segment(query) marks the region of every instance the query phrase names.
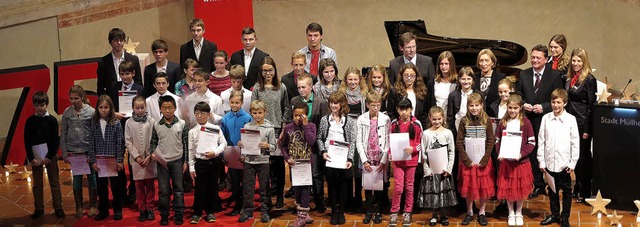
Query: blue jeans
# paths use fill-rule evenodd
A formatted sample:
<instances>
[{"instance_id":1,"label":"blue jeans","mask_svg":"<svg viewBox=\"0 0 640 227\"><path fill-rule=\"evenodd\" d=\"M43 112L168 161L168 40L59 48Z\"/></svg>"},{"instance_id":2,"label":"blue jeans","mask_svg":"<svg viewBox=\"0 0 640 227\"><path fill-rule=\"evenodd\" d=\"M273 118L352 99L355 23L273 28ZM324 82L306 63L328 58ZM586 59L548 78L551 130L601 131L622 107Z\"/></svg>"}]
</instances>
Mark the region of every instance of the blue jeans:
<instances>
[{"instance_id":1,"label":"blue jeans","mask_svg":"<svg viewBox=\"0 0 640 227\"><path fill-rule=\"evenodd\" d=\"M182 215L184 210L183 183L183 166L184 162L182 158L174 161L167 162L167 168L165 168L161 165L157 165L157 174L159 195L158 206L161 216L165 217L169 217L169 209L170 193L172 190L174 195L173 202L173 209L176 215ZM171 180L173 188L169 184Z\"/></svg>"}]
</instances>

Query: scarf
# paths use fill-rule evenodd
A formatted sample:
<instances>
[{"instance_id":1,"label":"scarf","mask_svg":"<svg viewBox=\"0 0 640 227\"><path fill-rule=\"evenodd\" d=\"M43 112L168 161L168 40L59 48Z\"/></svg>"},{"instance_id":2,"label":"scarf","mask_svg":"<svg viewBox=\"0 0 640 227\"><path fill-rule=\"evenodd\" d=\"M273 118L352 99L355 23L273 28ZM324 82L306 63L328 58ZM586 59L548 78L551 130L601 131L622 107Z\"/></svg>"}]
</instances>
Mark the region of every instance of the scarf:
<instances>
[{"instance_id":1,"label":"scarf","mask_svg":"<svg viewBox=\"0 0 640 227\"><path fill-rule=\"evenodd\" d=\"M136 122L146 122L147 120L148 113L146 111L145 114L141 116L139 116L135 114L133 114L132 119Z\"/></svg>"},{"instance_id":2,"label":"scarf","mask_svg":"<svg viewBox=\"0 0 640 227\"><path fill-rule=\"evenodd\" d=\"M349 104L356 104L360 103L363 97L362 96L361 90L360 87L358 87L354 90L353 91L348 88L346 90L346 97Z\"/></svg>"},{"instance_id":3,"label":"scarf","mask_svg":"<svg viewBox=\"0 0 640 227\"><path fill-rule=\"evenodd\" d=\"M576 72L578 73L574 74L572 79L570 85L569 89L573 87L574 87L578 80L581 74L581 72Z\"/></svg>"}]
</instances>

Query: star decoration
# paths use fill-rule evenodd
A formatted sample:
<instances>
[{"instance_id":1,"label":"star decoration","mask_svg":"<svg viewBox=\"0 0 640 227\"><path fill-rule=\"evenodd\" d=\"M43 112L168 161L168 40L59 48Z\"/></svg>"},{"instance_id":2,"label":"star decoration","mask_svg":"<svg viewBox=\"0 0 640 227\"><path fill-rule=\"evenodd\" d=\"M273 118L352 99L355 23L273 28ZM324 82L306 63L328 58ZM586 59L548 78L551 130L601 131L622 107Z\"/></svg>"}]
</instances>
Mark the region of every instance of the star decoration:
<instances>
[{"instance_id":1,"label":"star decoration","mask_svg":"<svg viewBox=\"0 0 640 227\"><path fill-rule=\"evenodd\" d=\"M127 37L126 43L125 43L123 48L124 48L126 52L133 54L137 53L136 52L135 48L141 43L139 42L133 42L130 37Z\"/></svg>"},{"instance_id":2,"label":"star decoration","mask_svg":"<svg viewBox=\"0 0 640 227\"><path fill-rule=\"evenodd\" d=\"M617 225L621 224L620 221L622 219L623 215L617 215L617 211L615 209L613 213L614 214L610 214L606 216L610 219L610 225Z\"/></svg>"},{"instance_id":3,"label":"star decoration","mask_svg":"<svg viewBox=\"0 0 640 227\"><path fill-rule=\"evenodd\" d=\"M638 210L637 216L636 218L637 222L640 222L640 200L634 200L634 204L637 206Z\"/></svg>"},{"instance_id":4,"label":"star decoration","mask_svg":"<svg viewBox=\"0 0 640 227\"><path fill-rule=\"evenodd\" d=\"M593 215L597 213L597 212L601 212L603 214L607 214L606 208L604 207L611 202L611 199L603 199L601 195L600 191L599 189L597 195L595 199L589 198L585 199L586 202L592 206L592 210L591 215Z\"/></svg>"},{"instance_id":5,"label":"star decoration","mask_svg":"<svg viewBox=\"0 0 640 227\"><path fill-rule=\"evenodd\" d=\"M602 89L602 91L601 92L596 94L597 96L597 102L595 103L600 103L605 102L603 103L608 103L608 98L612 95L609 91L608 93L608 89ZM610 85L606 85L607 87Z\"/></svg>"},{"instance_id":6,"label":"star decoration","mask_svg":"<svg viewBox=\"0 0 640 227\"><path fill-rule=\"evenodd\" d=\"M16 172L16 167L20 166L16 164L14 164L11 162L12 163L8 165L4 165L4 168L7 169L8 172L11 173L16 173L17 171Z\"/></svg>"},{"instance_id":7,"label":"star decoration","mask_svg":"<svg viewBox=\"0 0 640 227\"><path fill-rule=\"evenodd\" d=\"M31 176L32 172L28 171L27 167L25 165L24 167L24 171L19 173L21 174L21 180L26 180Z\"/></svg>"}]
</instances>

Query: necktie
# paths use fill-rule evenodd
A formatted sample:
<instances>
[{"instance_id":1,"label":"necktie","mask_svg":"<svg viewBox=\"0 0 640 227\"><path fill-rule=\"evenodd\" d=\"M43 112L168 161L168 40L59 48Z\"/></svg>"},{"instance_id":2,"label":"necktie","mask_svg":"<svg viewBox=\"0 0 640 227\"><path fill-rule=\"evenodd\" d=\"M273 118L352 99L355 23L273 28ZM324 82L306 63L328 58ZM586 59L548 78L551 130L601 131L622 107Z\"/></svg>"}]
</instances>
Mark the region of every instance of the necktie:
<instances>
[{"instance_id":1,"label":"necktie","mask_svg":"<svg viewBox=\"0 0 640 227\"><path fill-rule=\"evenodd\" d=\"M538 73L535 73L535 77L534 92L535 93L538 91L540 83L541 77L542 76Z\"/></svg>"}]
</instances>

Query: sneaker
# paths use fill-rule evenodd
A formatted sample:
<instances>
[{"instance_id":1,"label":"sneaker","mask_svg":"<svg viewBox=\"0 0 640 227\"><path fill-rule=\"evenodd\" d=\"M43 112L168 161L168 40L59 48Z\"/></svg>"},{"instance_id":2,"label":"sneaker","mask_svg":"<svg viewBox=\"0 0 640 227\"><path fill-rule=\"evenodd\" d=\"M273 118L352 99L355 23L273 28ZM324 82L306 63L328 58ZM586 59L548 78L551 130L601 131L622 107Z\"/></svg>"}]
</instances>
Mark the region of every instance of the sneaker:
<instances>
[{"instance_id":1,"label":"sneaker","mask_svg":"<svg viewBox=\"0 0 640 227\"><path fill-rule=\"evenodd\" d=\"M369 224L371 221L372 217L372 213L368 212L365 215L364 219L363 220L363 224Z\"/></svg>"},{"instance_id":2,"label":"sneaker","mask_svg":"<svg viewBox=\"0 0 640 227\"><path fill-rule=\"evenodd\" d=\"M64 210L62 209L56 209L55 212L55 216L58 218L64 218L65 216Z\"/></svg>"},{"instance_id":3,"label":"sneaker","mask_svg":"<svg viewBox=\"0 0 640 227\"><path fill-rule=\"evenodd\" d=\"M123 218L122 211L115 211L114 214L113 220L117 220L116 221L124 219Z\"/></svg>"},{"instance_id":4,"label":"sneaker","mask_svg":"<svg viewBox=\"0 0 640 227\"><path fill-rule=\"evenodd\" d=\"M199 215L193 215L190 221L190 224L198 224L200 222L201 216Z\"/></svg>"},{"instance_id":5,"label":"sneaker","mask_svg":"<svg viewBox=\"0 0 640 227\"><path fill-rule=\"evenodd\" d=\"M240 210L237 210L235 209L230 212L225 214L227 216L238 216L240 214Z\"/></svg>"},{"instance_id":6,"label":"sneaker","mask_svg":"<svg viewBox=\"0 0 640 227\"><path fill-rule=\"evenodd\" d=\"M212 212L211 214L207 214L205 218L205 219L208 223L212 223L216 222L216 218L214 214Z\"/></svg>"},{"instance_id":7,"label":"sneaker","mask_svg":"<svg viewBox=\"0 0 640 227\"><path fill-rule=\"evenodd\" d=\"M87 214L88 217L93 217L97 215L98 211L96 207L91 207L88 213Z\"/></svg>"},{"instance_id":8,"label":"sneaker","mask_svg":"<svg viewBox=\"0 0 640 227\"><path fill-rule=\"evenodd\" d=\"M175 215L174 216L174 224L177 225L182 225L184 222L182 214L177 214Z\"/></svg>"},{"instance_id":9,"label":"sneaker","mask_svg":"<svg viewBox=\"0 0 640 227\"><path fill-rule=\"evenodd\" d=\"M467 214L461 223L461 225L465 225L465 226L470 224L470 222L474 220L474 218L473 214Z\"/></svg>"},{"instance_id":10,"label":"sneaker","mask_svg":"<svg viewBox=\"0 0 640 227\"><path fill-rule=\"evenodd\" d=\"M411 226L412 221L412 217L411 213L409 213L405 212L403 215L403 226Z\"/></svg>"},{"instance_id":11,"label":"sneaker","mask_svg":"<svg viewBox=\"0 0 640 227\"><path fill-rule=\"evenodd\" d=\"M101 221L106 219L109 215L109 213L107 212L101 212L96 215L95 214L94 220L97 221Z\"/></svg>"},{"instance_id":12,"label":"sneaker","mask_svg":"<svg viewBox=\"0 0 640 227\"><path fill-rule=\"evenodd\" d=\"M169 225L169 221L168 216L161 216L160 224L161 226L165 226Z\"/></svg>"},{"instance_id":13,"label":"sneaker","mask_svg":"<svg viewBox=\"0 0 640 227\"><path fill-rule=\"evenodd\" d=\"M374 216L373 220L374 224L380 224L382 221L382 214L380 213L375 213ZM344 221L344 218L343 219Z\"/></svg>"},{"instance_id":14,"label":"sneaker","mask_svg":"<svg viewBox=\"0 0 640 227\"><path fill-rule=\"evenodd\" d=\"M35 210L31 216L32 219L37 219L43 216L44 214L44 210L36 209L38 210Z\"/></svg>"},{"instance_id":15,"label":"sneaker","mask_svg":"<svg viewBox=\"0 0 640 227\"><path fill-rule=\"evenodd\" d=\"M387 225L391 226L395 226L397 225L398 215L397 213L392 213L390 216L389 224Z\"/></svg>"},{"instance_id":16,"label":"sneaker","mask_svg":"<svg viewBox=\"0 0 640 227\"><path fill-rule=\"evenodd\" d=\"M147 220L147 210L143 210L141 211L140 212L140 216L139 214L138 220L139 222L143 222Z\"/></svg>"},{"instance_id":17,"label":"sneaker","mask_svg":"<svg viewBox=\"0 0 640 227\"><path fill-rule=\"evenodd\" d=\"M485 226L489 224L488 223L487 218L485 214L482 214L478 215L477 223L478 222L481 226Z\"/></svg>"},{"instance_id":18,"label":"sneaker","mask_svg":"<svg viewBox=\"0 0 640 227\"><path fill-rule=\"evenodd\" d=\"M268 223L270 220L271 219L268 213L262 213L261 218L261 222L264 223Z\"/></svg>"},{"instance_id":19,"label":"sneaker","mask_svg":"<svg viewBox=\"0 0 640 227\"><path fill-rule=\"evenodd\" d=\"M523 216L521 215L515 215L515 226L522 226L524 225Z\"/></svg>"},{"instance_id":20,"label":"sneaker","mask_svg":"<svg viewBox=\"0 0 640 227\"><path fill-rule=\"evenodd\" d=\"M154 211L152 210L147 210L147 214L146 219L151 221L154 220L155 220L155 218Z\"/></svg>"},{"instance_id":21,"label":"sneaker","mask_svg":"<svg viewBox=\"0 0 640 227\"><path fill-rule=\"evenodd\" d=\"M508 226L514 226L516 225L515 216L515 215L510 214L508 217L508 223L507 221Z\"/></svg>"},{"instance_id":22,"label":"sneaker","mask_svg":"<svg viewBox=\"0 0 640 227\"><path fill-rule=\"evenodd\" d=\"M238 220L238 222L243 223L250 219L253 219L253 216L246 213L242 214L241 214Z\"/></svg>"}]
</instances>

